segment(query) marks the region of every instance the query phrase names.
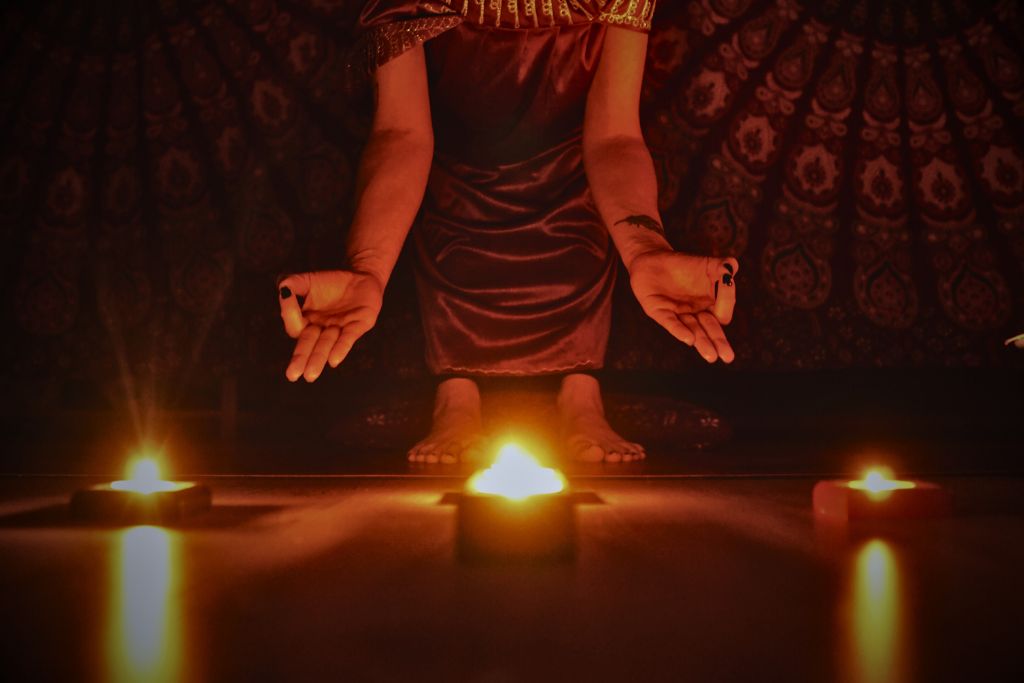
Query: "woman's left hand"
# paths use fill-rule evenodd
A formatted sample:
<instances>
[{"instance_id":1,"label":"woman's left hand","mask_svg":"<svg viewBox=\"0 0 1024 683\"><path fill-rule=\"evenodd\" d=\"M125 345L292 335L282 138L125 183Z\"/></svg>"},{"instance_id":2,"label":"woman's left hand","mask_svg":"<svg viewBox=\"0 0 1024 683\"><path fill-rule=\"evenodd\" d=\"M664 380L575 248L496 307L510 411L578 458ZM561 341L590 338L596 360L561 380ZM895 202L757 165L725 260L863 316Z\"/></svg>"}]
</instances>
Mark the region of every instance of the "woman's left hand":
<instances>
[{"instance_id":1,"label":"woman's left hand","mask_svg":"<svg viewBox=\"0 0 1024 683\"><path fill-rule=\"evenodd\" d=\"M736 356L721 327L731 321L736 299L735 277L739 267L737 259L694 256L665 249L648 252L635 257L629 269L631 287L645 313L683 343L694 347L707 362L712 363L719 359L729 364Z\"/></svg>"}]
</instances>

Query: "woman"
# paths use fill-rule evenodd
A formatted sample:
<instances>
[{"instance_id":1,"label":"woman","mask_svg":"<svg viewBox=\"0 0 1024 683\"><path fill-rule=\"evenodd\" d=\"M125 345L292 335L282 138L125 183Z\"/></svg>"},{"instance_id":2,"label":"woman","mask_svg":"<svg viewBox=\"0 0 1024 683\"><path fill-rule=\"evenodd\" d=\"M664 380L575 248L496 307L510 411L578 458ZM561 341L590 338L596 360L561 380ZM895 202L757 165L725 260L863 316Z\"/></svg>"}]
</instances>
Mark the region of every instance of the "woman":
<instances>
[{"instance_id":1,"label":"woman","mask_svg":"<svg viewBox=\"0 0 1024 683\"><path fill-rule=\"evenodd\" d=\"M598 381L587 372L602 367L608 335L616 253L629 273L630 285L644 311L681 342L693 346L705 360L731 362L734 354L721 328L730 321L735 300L736 261L687 255L672 251L658 217L656 175L639 123L639 96L654 0L371 0L360 16L360 50L377 88L372 132L362 157L345 270L295 274L281 281L280 304L286 332L299 340L286 373L289 380L315 381L327 364L336 367L377 318L385 285L422 204L422 215L412 231L418 289L430 370L439 377L432 432L408 453L413 462L456 462L467 457L481 438L480 396L475 378L490 375L562 375L557 403L571 455L582 460L628 461L644 457L643 448L618 436L605 421Z\"/></svg>"}]
</instances>

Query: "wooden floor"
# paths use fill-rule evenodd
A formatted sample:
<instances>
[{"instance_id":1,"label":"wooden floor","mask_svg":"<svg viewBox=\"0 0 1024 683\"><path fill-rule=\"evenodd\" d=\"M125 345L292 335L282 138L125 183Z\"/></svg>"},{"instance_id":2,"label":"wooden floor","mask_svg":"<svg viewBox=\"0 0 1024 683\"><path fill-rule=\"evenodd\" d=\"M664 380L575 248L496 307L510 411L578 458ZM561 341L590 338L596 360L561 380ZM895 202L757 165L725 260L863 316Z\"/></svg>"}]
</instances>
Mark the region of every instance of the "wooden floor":
<instances>
[{"instance_id":1,"label":"wooden floor","mask_svg":"<svg viewBox=\"0 0 1024 683\"><path fill-rule=\"evenodd\" d=\"M215 506L210 512L176 528L100 528L74 523L65 506L69 493L91 480L72 477L0 477L0 578L4 618L0 660L8 680L683 681L1024 681L1020 619L1024 609L1024 479L968 476L941 480L954 494L958 511L954 518L883 525L839 527L817 523L810 507L812 478L713 478L668 476L576 477L574 487L596 494L578 507L578 554L573 562L533 566L469 566L454 558L454 508L440 501L460 480L440 476L211 477Z\"/></svg>"}]
</instances>

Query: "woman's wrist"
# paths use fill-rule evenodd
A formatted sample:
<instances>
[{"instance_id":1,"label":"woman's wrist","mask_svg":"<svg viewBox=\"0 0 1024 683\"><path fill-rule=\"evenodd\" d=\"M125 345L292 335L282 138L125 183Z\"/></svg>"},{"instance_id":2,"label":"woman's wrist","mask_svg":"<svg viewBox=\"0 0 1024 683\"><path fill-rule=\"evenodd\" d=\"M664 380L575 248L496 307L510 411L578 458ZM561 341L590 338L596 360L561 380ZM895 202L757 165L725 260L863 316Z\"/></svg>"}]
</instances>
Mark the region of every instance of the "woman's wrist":
<instances>
[{"instance_id":1,"label":"woman's wrist","mask_svg":"<svg viewBox=\"0 0 1024 683\"><path fill-rule=\"evenodd\" d=\"M632 272L635 263L638 257L653 253L674 251L665 236L665 232L659 220L653 216L638 214L623 217L610 226L610 232L628 271Z\"/></svg>"},{"instance_id":2,"label":"woman's wrist","mask_svg":"<svg viewBox=\"0 0 1024 683\"><path fill-rule=\"evenodd\" d=\"M660 239L645 238L631 241L625 248L620 250L624 264L628 272L632 273L638 261L643 259L643 257L666 253L672 253L675 251L668 242L662 238Z\"/></svg>"},{"instance_id":3,"label":"woman's wrist","mask_svg":"<svg viewBox=\"0 0 1024 683\"><path fill-rule=\"evenodd\" d=\"M372 256L364 255L356 255L348 257L346 269L353 273L369 277L375 280L383 292L388 280L391 269L383 264L380 259Z\"/></svg>"}]
</instances>

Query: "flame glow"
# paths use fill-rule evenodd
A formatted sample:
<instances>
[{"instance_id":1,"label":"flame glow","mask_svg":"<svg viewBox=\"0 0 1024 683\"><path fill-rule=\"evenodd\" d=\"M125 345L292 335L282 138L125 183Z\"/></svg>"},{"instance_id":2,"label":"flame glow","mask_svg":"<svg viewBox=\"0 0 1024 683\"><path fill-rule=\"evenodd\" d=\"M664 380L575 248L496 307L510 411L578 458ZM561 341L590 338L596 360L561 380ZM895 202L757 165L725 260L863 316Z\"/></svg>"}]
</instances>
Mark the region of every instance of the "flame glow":
<instances>
[{"instance_id":1,"label":"flame glow","mask_svg":"<svg viewBox=\"0 0 1024 683\"><path fill-rule=\"evenodd\" d=\"M501 448L495 461L489 468L476 472L467 482L467 489L474 493L498 495L513 500L522 500L534 495L562 493L567 484L564 476L557 470L543 466L530 454L516 444L510 443Z\"/></svg>"},{"instance_id":2,"label":"flame glow","mask_svg":"<svg viewBox=\"0 0 1024 683\"><path fill-rule=\"evenodd\" d=\"M108 667L107 681L182 681L182 645L179 594L178 538L174 532L152 526L136 526L120 532L112 549L111 596L109 628L107 639Z\"/></svg>"},{"instance_id":3,"label":"flame glow","mask_svg":"<svg viewBox=\"0 0 1024 683\"><path fill-rule=\"evenodd\" d=\"M845 667L852 681L867 683L897 683L907 678L905 652L909 644L905 637L901 586L898 563L892 548L881 539L873 539L864 544L854 557L847 616L848 624Z\"/></svg>"},{"instance_id":4,"label":"flame glow","mask_svg":"<svg viewBox=\"0 0 1024 683\"><path fill-rule=\"evenodd\" d=\"M179 490L187 485L182 483L162 480L160 476L159 466L156 460L152 458L140 458L129 464L126 480L115 481L111 483L111 488L124 491L130 491L142 494Z\"/></svg>"},{"instance_id":5,"label":"flame glow","mask_svg":"<svg viewBox=\"0 0 1024 683\"><path fill-rule=\"evenodd\" d=\"M863 479L848 482L848 486L854 489L863 490L880 497L885 496L893 490L910 489L915 488L916 484L912 481L892 480L892 471L885 468L872 468L865 473Z\"/></svg>"}]
</instances>

